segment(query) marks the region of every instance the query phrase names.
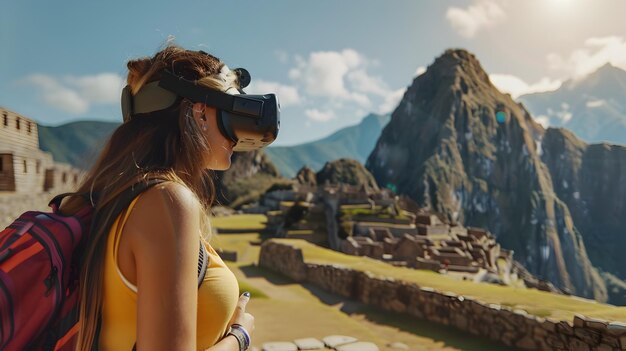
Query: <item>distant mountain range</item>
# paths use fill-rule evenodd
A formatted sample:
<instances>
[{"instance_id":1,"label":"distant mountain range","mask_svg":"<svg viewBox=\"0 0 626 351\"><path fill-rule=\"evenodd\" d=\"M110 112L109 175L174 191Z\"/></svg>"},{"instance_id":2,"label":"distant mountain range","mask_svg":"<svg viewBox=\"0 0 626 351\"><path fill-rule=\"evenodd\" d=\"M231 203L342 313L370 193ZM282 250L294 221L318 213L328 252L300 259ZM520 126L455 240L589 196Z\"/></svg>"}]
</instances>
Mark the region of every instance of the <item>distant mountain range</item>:
<instances>
[{"instance_id":1,"label":"distant mountain range","mask_svg":"<svg viewBox=\"0 0 626 351\"><path fill-rule=\"evenodd\" d=\"M76 167L83 169L89 168L95 160L97 154L113 131L119 126L119 123L94 121L82 121L80 122L75 122L55 127L51 127L39 125L38 129L40 148L53 154L54 161L68 163Z\"/></svg>"},{"instance_id":2,"label":"distant mountain range","mask_svg":"<svg viewBox=\"0 0 626 351\"><path fill-rule=\"evenodd\" d=\"M292 179L304 165L318 172L327 162L343 158L353 159L363 163L372 150L383 128L390 121L390 114L385 115L369 114L359 124L341 129L329 136L312 142L291 146L271 146L266 149L266 153L282 175Z\"/></svg>"},{"instance_id":3,"label":"distant mountain range","mask_svg":"<svg viewBox=\"0 0 626 351\"><path fill-rule=\"evenodd\" d=\"M567 128L586 142L608 142L622 145L626 145L626 71L607 63L596 71L582 79L565 81L556 91L524 95L518 98L533 115L537 119L547 121L550 126Z\"/></svg>"},{"instance_id":4,"label":"distant mountain range","mask_svg":"<svg viewBox=\"0 0 626 351\"><path fill-rule=\"evenodd\" d=\"M298 145L270 147L265 149L265 153L283 177L293 178L304 165L319 171L327 162L343 158L355 159L363 164L372 150L383 128L390 119L390 115L369 114L359 124L341 129L329 136L319 140ZM70 123L56 127L39 126L39 136L41 149L52 153L55 160L71 164L84 169L89 167L103 144L119 123L92 121L82 121Z\"/></svg>"},{"instance_id":5,"label":"distant mountain range","mask_svg":"<svg viewBox=\"0 0 626 351\"><path fill-rule=\"evenodd\" d=\"M108 138L120 124L111 122L89 121L79 121L55 127L38 126L40 147L41 149L52 153L54 159L58 162L64 162L86 170L92 166ZM262 150L244 153L237 153L233 155L231 167L227 172L216 172L216 196L218 203L235 207L248 202L256 200L262 193L274 184L281 184L287 181L281 177L273 164L268 159Z\"/></svg>"}]
</instances>

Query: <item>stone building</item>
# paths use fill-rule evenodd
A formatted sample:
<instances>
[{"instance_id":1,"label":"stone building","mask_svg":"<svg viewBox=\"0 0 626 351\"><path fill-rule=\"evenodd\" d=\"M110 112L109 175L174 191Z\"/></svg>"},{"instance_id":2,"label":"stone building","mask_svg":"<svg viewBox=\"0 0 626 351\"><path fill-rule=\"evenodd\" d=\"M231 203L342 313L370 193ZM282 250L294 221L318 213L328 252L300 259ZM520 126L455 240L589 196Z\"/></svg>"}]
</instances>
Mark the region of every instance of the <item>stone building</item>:
<instances>
[{"instance_id":1,"label":"stone building","mask_svg":"<svg viewBox=\"0 0 626 351\"><path fill-rule=\"evenodd\" d=\"M37 123L30 119L9 110L0 107L0 192L5 192L19 194L49 192L58 192L72 190L78 184L81 174L79 170L68 165L54 162L51 154L40 150Z\"/></svg>"}]
</instances>

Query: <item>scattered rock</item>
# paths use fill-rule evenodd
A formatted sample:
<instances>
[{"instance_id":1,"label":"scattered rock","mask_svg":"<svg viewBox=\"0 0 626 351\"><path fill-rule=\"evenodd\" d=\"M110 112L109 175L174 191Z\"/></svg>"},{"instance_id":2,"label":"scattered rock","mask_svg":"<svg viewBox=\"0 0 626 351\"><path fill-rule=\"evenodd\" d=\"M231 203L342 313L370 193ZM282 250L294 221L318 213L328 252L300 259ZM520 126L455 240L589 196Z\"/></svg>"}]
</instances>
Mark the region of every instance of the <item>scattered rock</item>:
<instances>
[{"instance_id":1,"label":"scattered rock","mask_svg":"<svg viewBox=\"0 0 626 351\"><path fill-rule=\"evenodd\" d=\"M379 351L379 348L374 344L370 342L356 342L352 343L346 344L336 347L336 351Z\"/></svg>"},{"instance_id":2,"label":"scattered rock","mask_svg":"<svg viewBox=\"0 0 626 351\"><path fill-rule=\"evenodd\" d=\"M389 343L387 346L393 349L404 350L409 350L408 344L407 346L406 344L399 342L392 342L394 343Z\"/></svg>"},{"instance_id":3,"label":"scattered rock","mask_svg":"<svg viewBox=\"0 0 626 351\"><path fill-rule=\"evenodd\" d=\"M297 346L299 350L314 350L323 349L325 346L323 342L315 338L301 338L303 339L298 339L294 340L294 342Z\"/></svg>"},{"instance_id":4,"label":"scattered rock","mask_svg":"<svg viewBox=\"0 0 626 351\"><path fill-rule=\"evenodd\" d=\"M332 335L323 338L323 342L329 347L331 348L335 348L338 346L350 343L353 343L357 341L357 339L353 337L349 336L337 335Z\"/></svg>"},{"instance_id":5,"label":"scattered rock","mask_svg":"<svg viewBox=\"0 0 626 351\"><path fill-rule=\"evenodd\" d=\"M610 334L615 335L619 335L626 334L626 323L620 322L611 322L607 327L608 330Z\"/></svg>"},{"instance_id":6,"label":"scattered rock","mask_svg":"<svg viewBox=\"0 0 626 351\"><path fill-rule=\"evenodd\" d=\"M581 328L584 327L585 323L584 316L580 315L581 314L576 314L574 317L573 323L575 327Z\"/></svg>"}]
</instances>

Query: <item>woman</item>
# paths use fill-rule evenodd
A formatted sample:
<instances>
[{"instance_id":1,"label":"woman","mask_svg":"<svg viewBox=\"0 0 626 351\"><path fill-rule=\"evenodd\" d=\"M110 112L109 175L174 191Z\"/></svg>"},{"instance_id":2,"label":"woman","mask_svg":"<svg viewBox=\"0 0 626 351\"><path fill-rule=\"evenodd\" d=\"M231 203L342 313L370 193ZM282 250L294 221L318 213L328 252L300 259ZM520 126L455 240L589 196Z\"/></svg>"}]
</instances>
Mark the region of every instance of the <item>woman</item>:
<instances>
[{"instance_id":1,"label":"woman","mask_svg":"<svg viewBox=\"0 0 626 351\"><path fill-rule=\"evenodd\" d=\"M254 328L254 317L244 310L250 294L238 295L238 285L234 276L205 239L204 243L209 254L209 265L202 285L198 288L197 266L202 234L210 231L207 219L208 210L215 196L210 170L227 170L230 166L234 143L221 134L217 124L215 108L180 98L169 107L158 111L135 114L115 130L96 163L79 189L80 193L98 193L97 206L101 208L100 215L107 216L102 204L111 203L124 189L137 182L153 178L168 180L150 188L135 198L131 204L117 219L111 228L101 229L91 234L84 257L80 280L80 328L76 350L89 351L95 342L101 350L131 350L136 341L137 350L184 350L239 351L242 331L250 333ZM229 93L236 93L240 88L237 75L215 57L203 52L190 51L174 46L168 46L152 57L128 61L127 83L134 97L147 83L158 80L165 69L180 77L205 87ZM83 205L78 198L74 198L63 207L63 212L74 212ZM102 319L100 331L96 336L99 315ZM238 332L228 333L233 325Z\"/></svg>"}]
</instances>

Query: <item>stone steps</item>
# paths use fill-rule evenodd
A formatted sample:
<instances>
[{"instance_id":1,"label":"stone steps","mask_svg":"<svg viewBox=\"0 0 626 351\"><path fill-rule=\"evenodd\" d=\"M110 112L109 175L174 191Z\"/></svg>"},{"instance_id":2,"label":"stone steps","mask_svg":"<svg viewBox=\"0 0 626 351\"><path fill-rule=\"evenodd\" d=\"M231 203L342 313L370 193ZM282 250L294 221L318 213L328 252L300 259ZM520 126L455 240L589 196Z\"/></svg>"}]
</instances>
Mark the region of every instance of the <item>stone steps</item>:
<instances>
[{"instance_id":1,"label":"stone steps","mask_svg":"<svg viewBox=\"0 0 626 351\"><path fill-rule=\"evenodd\" d=\"M342 335L333 335L325 337L321 340L312 337L308 338L297 339L292 342L290 341L280 341L264 343L260 351L296 351L300 350L321 351L325 350L346 351L379 351L378 346L373 343L369 342L360 341L354 337ZM251 348L251 351L258 351L258 348Z\"/></svg>"}]
</instances>

